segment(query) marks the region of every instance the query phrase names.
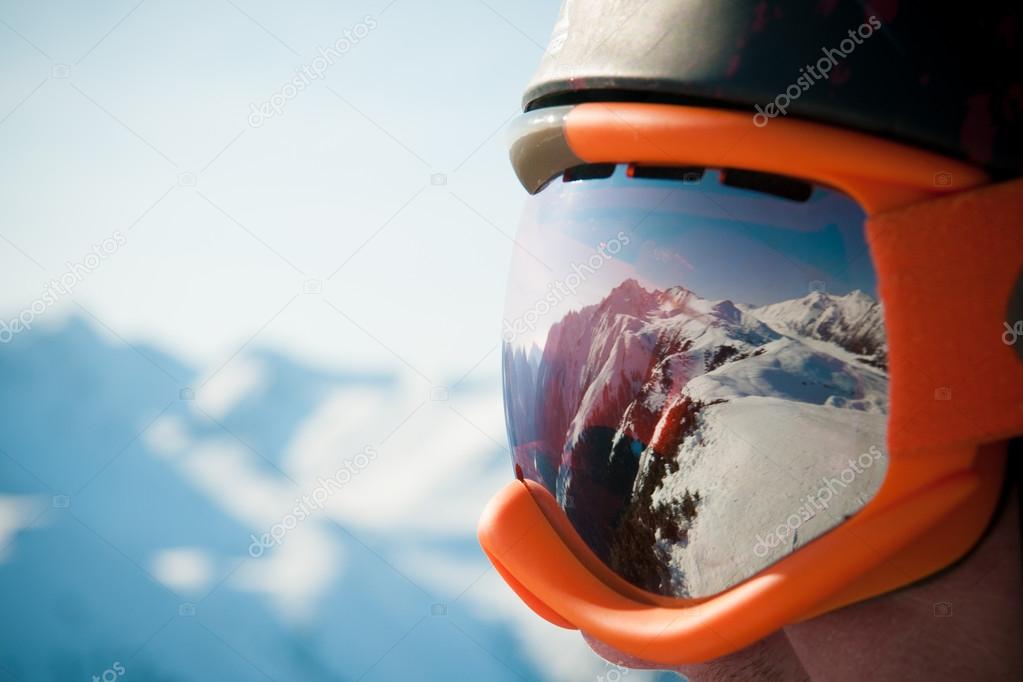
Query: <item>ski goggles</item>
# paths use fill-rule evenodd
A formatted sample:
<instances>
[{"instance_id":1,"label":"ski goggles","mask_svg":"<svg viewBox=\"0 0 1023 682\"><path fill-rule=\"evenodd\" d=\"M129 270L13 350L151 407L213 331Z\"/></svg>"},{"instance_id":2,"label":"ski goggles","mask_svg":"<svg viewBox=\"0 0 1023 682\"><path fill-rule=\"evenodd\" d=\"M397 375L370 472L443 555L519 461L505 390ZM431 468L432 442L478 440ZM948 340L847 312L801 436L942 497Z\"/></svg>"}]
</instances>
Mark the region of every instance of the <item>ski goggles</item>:
<instances>
[{"instance_id":1,"label":"ski goggles","mask_svg":"<svg viewBox=\"0 0 1023 682\"><path fill-rule=\"evenodd\" d=\"M491 502L480 523L480 543L506 581L538 614L563 627L578 628L631 655L671 665L706 660L740 649L782 626L910 583L952 563L979 538L993 511L1002 477L1005 447L990 444L1023 432L1023 364L1002 338L1023 262L1019 182L985 188L985 175L969 165L862 135L784 119L756 129L744 114L668 105L592 103L530 112L518 121L511 159L530 196L516 239L504 324L503 362L506 418L516 479Z\"/></svg>"}]
</instances>

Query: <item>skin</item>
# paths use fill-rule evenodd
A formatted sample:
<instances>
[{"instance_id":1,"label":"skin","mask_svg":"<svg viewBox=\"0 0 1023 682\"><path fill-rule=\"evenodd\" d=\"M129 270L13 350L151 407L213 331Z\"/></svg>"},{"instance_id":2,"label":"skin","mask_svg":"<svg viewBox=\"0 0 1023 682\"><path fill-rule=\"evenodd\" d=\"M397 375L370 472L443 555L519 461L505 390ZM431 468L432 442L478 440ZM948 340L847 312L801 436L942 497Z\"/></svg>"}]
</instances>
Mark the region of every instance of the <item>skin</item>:
<instances>
[{"instance_id":1,"label":"skin","mask_svg":"<svg viewBox=\"0 0 1023 682\"><path fill-rule=\"evenodd\" d=\"M889 680L957 680L1023 680L1023 570L1021 566L1019 487L1010 495L987 535L964 560L939 574L906 588L788 627L739 652L704 664L682 666L674 670L694 682L728 682L741 680L850 682L868 679L881 682ZM603 658L626 667L657 669L663 666L629 657L587 636L588 644ZM945 615L946 604L951 604L951 615Z\"/></svg>"}]
</instances>

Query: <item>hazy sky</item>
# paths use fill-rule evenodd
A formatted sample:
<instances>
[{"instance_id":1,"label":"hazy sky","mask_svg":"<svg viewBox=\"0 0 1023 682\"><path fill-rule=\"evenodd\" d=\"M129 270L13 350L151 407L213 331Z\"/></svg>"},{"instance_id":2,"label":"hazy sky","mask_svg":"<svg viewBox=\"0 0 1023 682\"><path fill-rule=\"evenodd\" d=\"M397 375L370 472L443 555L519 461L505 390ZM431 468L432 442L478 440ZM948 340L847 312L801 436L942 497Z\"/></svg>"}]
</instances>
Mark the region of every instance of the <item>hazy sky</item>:
<instances>
[{"instance_id":1,"label":"hazy sky","mask_svg":"<svg viewBox=\"0 0 1023 682\"><path fill-rule=\"evenodd\" d=\"M96 324L123 338L156 343L199 363L215 368L243 344L272 345L331 364L390 365L400 360L431 378L460 373L485 356L481 371L498 368L496 352L506 274L523 193L507 164L505 130L545 44L557 10L557 1L470 0L423 3L408 0L291 4L257 0L180 2L135 0L114 3L44 2L0 4L0 252L0 312L6 321L43 295L45 282L71 272L105 239L121 234L124 242L78 279L72 295L58 295L34 323L54 323L69 314L95 317ZM359 37L300 92L282 87L300 71L323 67L318 51L349 35ZM280 111L260 121L251 107L275 97ZM307 280L323 280L322 293L301 294Z\"/></svg>"},{"instance_id":2,"label":"hazy sky","mask_svg":"<svg viewBox=\"0 0 1023 682\"><path fill-rule=\"evenodd\" d=\"M116 659L146 680L155 666L175 678L243 679L256 664L287 672L327 663L311 677L352 677L370 670L380 679L522 678L521 669L559 679L596 678L610 669L574 634L538 619L491 571L475 540L475 522L489 495L513 479L504 444L498 348L512 238L525 194L510 171L504 133L553 27L558 1L467 0L285 3L266 0L0 2L0 343L5 405L0 458L0 554L10 579L3 584L32 617L13 621L19 649L2 663L71 680L83 666L100 675ZM341 507L296 529L289 544L240 570L250 539L322 474L369 442L380 447L374 466L333 499ZM193 627L158 582L186 592L217 579L224 601L202 603ZM178 376L200 374L190 398L123 344L160 346ZM52 335L4 327L25 310L38 325L59 325L74 315L110 338L101 344L78 323ZM55 517L46 528L22 510L40 504ZM333 519L358 528L358 536L322 530ZM429 618L435 599L449 602L451 619ZM317 69L321 76L299 91L284 85ZM344 48L325 69L319 49L340 44ZM253 116L267 100L279 105L272 116ZM73 293L56 290L50 280L73 282ZM75 619L89 630L87 637L64 623Z\"/></svg>"}]
</instances>

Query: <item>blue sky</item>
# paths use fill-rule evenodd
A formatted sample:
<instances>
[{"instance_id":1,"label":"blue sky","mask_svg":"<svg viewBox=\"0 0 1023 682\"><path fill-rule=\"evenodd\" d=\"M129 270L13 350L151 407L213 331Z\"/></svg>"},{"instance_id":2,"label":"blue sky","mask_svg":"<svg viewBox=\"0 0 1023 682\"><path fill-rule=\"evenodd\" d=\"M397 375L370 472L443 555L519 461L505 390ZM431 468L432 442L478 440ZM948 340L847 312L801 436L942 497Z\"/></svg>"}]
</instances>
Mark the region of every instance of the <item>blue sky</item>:
<instances>
[{"instance_id":1,"label":"blue sky","mask_svg":"<svg viewBox=\"0 0 1023 682\"><path fill-rule=\"evenodd\" d=\"M176 2L134 0L121 3L2 3L0 81L0 201L5 208L0 226L1 309L12 315L38 296L44 281L59 275L117 229L127 236L127 244L75 288L74 299L120 336L148 341L204 364L217 365L262 326L259 342L313 355L323 362L389 363L395 358L386 346L428 375L459 372L467 357L482 358L499 330L503 290L522 194L507 163L504 132L554 22L556 2L365 2L284 4L258 1ZM274 117L256 129L248 124L250 105L270 99L300 69L369 15L377 26ZM308 278L324 280L322 296L292 300ZM66 299L39 316L42 323L79 310Z\"/></svg>"},{"instance_id":2,"label":"blue sky","mask_svg":"<svg viewBox=\"0 0 1023 682\"><path fill-rule=\"evenodd\" d=\"M817 188L806 202L798 203L720 184L716 168L705 173L699 183L626 177L625 166L620 164L609 179L567 183L557 180L528 200L524 223L517 240L522 247L513 258L514 285L507 292L506 319L519 320L549 294L557 282L568 283L575 267L595 256L599 245L625 237L629 241L593 275L581 278L559 315L548 316L522 342L543 344L548 330L565 312L599 302L625 279L635 279L650 290L684 286L704 298L759 306L802 297L817 289L841 296L857 289L877 299L877 284L863 230L863 212L851 198L827 188Z\"/></svg>"},{"instance_id":3,"label":"blue sky","mask_svg":"<svg viewBox=\"0 0 1023 682\"><path fill-rule=\"evenodd\" d=\"M840 295L857 288L877 298L876 280L865 239L863 212L851 198L827 188L818 188L806 202L798 203L721 184L716 170L705 173L698 184L687 185L661 180L626 179L623 166L609 182L629 192L621 202L630 212L617 218L621 226L608 226L612 233L622 228L633 237L633 247L624 249L621 258L637 268L637 275L656 287L685 286L703 297L760 305L804 296L821 282L825 290ZM651 257L651 250L657 250L658 257Z\"/></svg>"},{"instance_id":4,"label":"blue sky","mask_svg":"<svg viewBox=\"0 0 1023 682\"><path fill-rule=\"evenodd\" d=\"M554 22L556 1L324 2L128 0L124 2L0 2L0 273L0 554L0 602L14 605L0 625L0 679L88 679L122 663L137 679L452 679L593 679L609 670L574 633L558 630L530 613L490 569L474 538L475 519L491 494L512 478L501 409L498 352L505 284L523 193L507 164L505 132ZM341 461L369 446L380 454L341 494L258 560L249 556L250 534L264 532ZM252 106L271 99L348 30L364 35L305 89L289 94L278 115L251 126ZM10 331L20 315L32 328Z\"/></svg>"}]
</instances>

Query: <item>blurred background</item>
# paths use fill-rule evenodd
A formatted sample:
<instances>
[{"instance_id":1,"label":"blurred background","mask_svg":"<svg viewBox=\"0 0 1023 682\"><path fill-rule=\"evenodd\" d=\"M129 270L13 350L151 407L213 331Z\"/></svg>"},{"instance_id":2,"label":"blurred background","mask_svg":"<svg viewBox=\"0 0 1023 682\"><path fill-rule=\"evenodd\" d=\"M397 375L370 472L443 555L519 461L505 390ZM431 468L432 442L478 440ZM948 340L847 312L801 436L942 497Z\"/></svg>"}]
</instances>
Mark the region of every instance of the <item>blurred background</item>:
<instances>
[{"instance_id":1,"label":"blurred background","mask_svg":"<svg viewBox=\"0 0 1023 682\"><path fill-rule=\"evenodd\" d=\"M477 0L284 3L258 0L72 2L0 2L0 604L0 680L241 680L656 679L656 674L620 671L592 655L577 633L556 629L526 610L492 570L475 542L475 520L490 495L512 478L501 408L498 347L505 280L522 193L507 161L505 131L555 21L557 0Z\"/></svg>"}]
</instances>

